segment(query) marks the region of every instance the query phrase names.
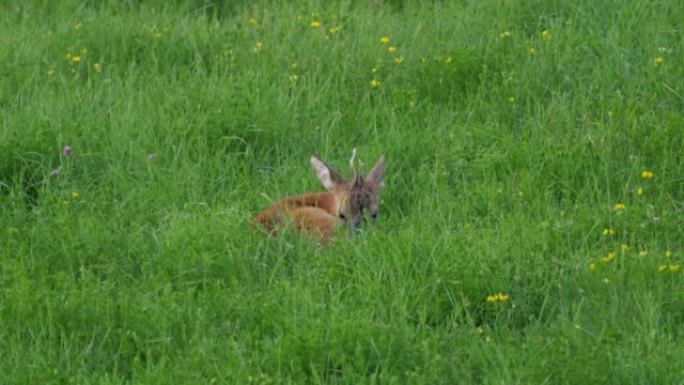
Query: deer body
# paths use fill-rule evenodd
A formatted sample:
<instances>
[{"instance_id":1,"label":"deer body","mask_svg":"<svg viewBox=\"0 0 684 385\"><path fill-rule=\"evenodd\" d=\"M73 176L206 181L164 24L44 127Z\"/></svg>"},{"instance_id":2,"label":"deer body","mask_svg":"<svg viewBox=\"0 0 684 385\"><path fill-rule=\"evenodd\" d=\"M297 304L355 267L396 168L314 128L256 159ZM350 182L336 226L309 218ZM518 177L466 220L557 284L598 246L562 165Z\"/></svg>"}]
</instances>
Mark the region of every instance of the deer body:
<instances>
[{"instance_id":1,"label":"deer body","mask_svg":"<svg viewBox=\"0 0 684 385\"><path fill-rule=\"evenodd\" d=\"M341 175L326 164L315 155L311 155L311 162L319 179L328 191L284 198L274 203L255 218L255 222L265 227L271 235L277 235L277 229L284 227L291 222L299 233L305 232L323 242L328 243L335 233L335 229L340 225L345 225L358 231L364 221L364 211L368 211L374 223L379 211L379 197L380 189L384 177L385 157L382 155L366 179L360 170L358 174L352 165L355 155L355 150L350 163L354 177L351 181L345 180Z\"/></svg>"}]
</instances>

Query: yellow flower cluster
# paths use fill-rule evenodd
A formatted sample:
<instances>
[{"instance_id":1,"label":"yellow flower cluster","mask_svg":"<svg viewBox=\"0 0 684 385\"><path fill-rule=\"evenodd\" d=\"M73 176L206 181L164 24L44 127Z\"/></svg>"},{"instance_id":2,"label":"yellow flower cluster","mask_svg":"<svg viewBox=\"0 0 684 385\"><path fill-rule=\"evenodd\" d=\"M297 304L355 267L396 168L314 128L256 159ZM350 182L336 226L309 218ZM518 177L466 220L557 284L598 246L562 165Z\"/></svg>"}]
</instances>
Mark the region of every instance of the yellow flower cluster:
<instances>
[{"instance_id":1,"label":"yellow flower cluster","mask_svg":"<svg viewBox=\"0 0 684 385\"><path fill-rule=\"evenodd\" d=\"M658 265L657 270L666 273L678 273L681 269L680 263L672 261L675 254L670 250L665 250L664 255L667 261ZM588 270L593 272L599 269L601 265L608 265L615 261L619 255L615 252L611 251L604 256L597 259L597 261L589 263ZM644 170L639 173L640 178L645 181L651 181L655 176L654 171ZM626 212L628 205L619 201L613 205L612 209L619 214ZM621 255L627 257L630 250L630 245L626 243L620 243L619 248ZM617 233L615 229L609 227L602 230L602 235L606 237L613 237ZM649 255L649 251L644 248L639 248L636 254L640 258L644 258ZM638 197L642 197L646 194L644 187L638 187L634 190L634 194ZM657 222L660 217L654 216L652 221ZM636 207L640 204L634 203Z\"/></svg>"},{"instance_id":2,"label":"yellow flower cluster","mask_svg":"<svg viewBox=\"0 0 684 385\"><path fill-rule=\"evenodd\" d=\"M293 83L298 81L299 80L299 76L297 73L298 67L299 69L298 63L292 63L290 67L292 72L290 76L289 77L290 82L292 82Z\"/></svg>"},{"instance_id":3,"label":"yellow flower cluster","mask_svg":"<svg viewBox=\"0 0 684 385\"><path fill-rule=\"evenodd\" d=\"M615 252L611 252L606 256L601 259L601 261L605 264L607 264L611 262L615 259L617 254Z\"/></svg>"},{"instance_id":4,"label":"yellow flower cluster","mask_svg":"<svg viewBox=\"0 0 684 385\"><path fill-rule=\"evenodd\" d=\"M677 263L678 264L669 264L667 265L663 264L659 266L658 270L661 272L677 273L681 270L681 266Z\"/></svg>"},{"instance_id":5,"label":"yellow flower cluster","mask_svg":"<svg viewBox=\"0 0 684 385\"><path fill-rule=\"evenodd\" d=\"M669 262L675 254L670 250L666 250L665 254L664 254L668 261L668 263L659 265L658 270L661 272L677 273L681 270L681 266L679 263L675 263Z\"/></svg>"},{"instance_id":6,"label":"yellow flower cluster","mask_svg":"<svg viewBox=\"0 0 684 385\"><path fill-rule=\"evenodd\" d=\"M68 61L69 61L74 64L78 64L79 63L87 56L88 52L87 48L83 47L85 48L81 48L79 52L71 53L73 52L67 51L64 58Z\"/></svg>"},{"instance_id":7,"label":"yellow flower cluster","mask_svg":"<svg viewBox=\"0 0 684 385\"><path fill-rule=\"evenodd\" d=\"M86 62L89 52L87 48L84 47L79 50L72 51L72 50L67 51L64 56L65 60L71 65L74 65L70 71L74 74L78 73L76 65ZM91 65L95 72L101 72L103 67L102 62L95 62ZM47 73L50 78L56 74L56 70L55 66L51 66Z\"/></svg>"},{"instance_id":8,"label":"yellow flower cluster","mask_svg":"<svg viewBox=\"0 0 684 385\"><path fill-rule=\"evenodd\" d=\"M390 45L392 39L388 36L381 36L379 39L380 44L387 45L387 52L391 54L397 53L398 49L396 45ZM380 87L382 83L376 76L379 71L377 67L373 67L371 71L373 75L373 77L369 84L370 84L371 88L376 89ZM392 60L396 65L400 65L404 63L405 59L402 55L395 55Z\"/></svg>"},{"instance_id":9,"label":"yellow flower cluster","mask_svg":"<svg viewBox=\"0 0 684 385\"><path fill-rule=\"evenodd\" d=\"M614 229L610 228L605 228L602 233L603 236L612 236L616 234L616 231Z\"/></svg>"},{"instance_id":10,"label":"yellow flower cluster","mask_svg":"<svg viewBox=\"0 0 684 385\"><path fill-rule=\"evenodd\" d=\"M497 294L487 296L486 300L487 300L488 303L505 302L509 300L509 295L501 293L497 293Z\"/></svg>"}]
</instances>

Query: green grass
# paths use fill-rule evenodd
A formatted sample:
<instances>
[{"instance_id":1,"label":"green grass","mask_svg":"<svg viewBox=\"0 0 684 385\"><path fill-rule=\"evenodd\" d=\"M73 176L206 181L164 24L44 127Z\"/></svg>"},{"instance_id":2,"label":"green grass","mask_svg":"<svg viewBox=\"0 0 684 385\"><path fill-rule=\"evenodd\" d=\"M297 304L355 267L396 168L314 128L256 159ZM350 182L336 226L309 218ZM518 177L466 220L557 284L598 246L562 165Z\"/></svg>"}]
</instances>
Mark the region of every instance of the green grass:
<instances>
[{"instance_id":1,"label":"green grass","mask_svg":"<svg viewBox=\"0 0 684 385\"><path fill-rule=\"evenodd\" d=\"M123 383L262 384L566 384L681 384L684 372L684 271L676 271L684 259L684 97L683 9L678 1L437 1L339 2L101 1L10 1L0 3L0 239L0 384L119 384ZM270 240L250 228L251 218L278 197L322 190L307 160L312 151L343 171L354 146L367 165L386 152L388 163L378 228L351 239L341 237L326 249L292 235ZM500 292L509 296L506 302L489 303L486 298Z\"/></svg>"}]
</instances>

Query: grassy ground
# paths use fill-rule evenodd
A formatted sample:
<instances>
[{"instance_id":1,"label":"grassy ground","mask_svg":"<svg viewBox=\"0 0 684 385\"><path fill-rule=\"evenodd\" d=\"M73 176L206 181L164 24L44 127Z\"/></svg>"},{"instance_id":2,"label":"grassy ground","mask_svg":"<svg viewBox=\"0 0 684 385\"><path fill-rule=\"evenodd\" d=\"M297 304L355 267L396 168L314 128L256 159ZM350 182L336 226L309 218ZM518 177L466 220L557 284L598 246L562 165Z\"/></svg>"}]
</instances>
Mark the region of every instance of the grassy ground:
<instances>
[{"instance_id":1,"label":"grassy ground","mask_svg":"<svg viewBox=\"0 0 684 385\"><path fill-rule=\"evenodd\" d=\"M0 384L44 383L341 384L684 383L683 205L684 201L684 63L681 3L675 0L390 2L270 2L148 1L30 1L0 2L0 262ZM389 161L378 229L324 248L293 235L269 240L249 229L250 218L276 197L321 190L307 159L312 151L343 171L354 146L367 165L386 152Z\"/></svg>"}]
</instances>

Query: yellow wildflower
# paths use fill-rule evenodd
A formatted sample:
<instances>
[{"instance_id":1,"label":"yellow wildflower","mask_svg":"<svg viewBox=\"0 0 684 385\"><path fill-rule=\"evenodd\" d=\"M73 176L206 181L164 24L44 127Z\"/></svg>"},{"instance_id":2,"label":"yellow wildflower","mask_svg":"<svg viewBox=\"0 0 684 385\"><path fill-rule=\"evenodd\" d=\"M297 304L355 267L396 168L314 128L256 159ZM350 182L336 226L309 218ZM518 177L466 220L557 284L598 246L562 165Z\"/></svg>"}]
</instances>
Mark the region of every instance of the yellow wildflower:
<instances>
[{"instance_id":1,"label":"yellow wildflower","mask_svg":"<svg viewBox=\"0 0 684 385\"><path fill-rule=\"evenodd\" d=\"M673 256L673 252L671 250L667 250L665 253L665 255L668 259L672 257Z\"/></svg>"},{"instance_id":2,"label":"yellow wildflower","mask_svg":"<svg viewBox=\"0 0 684 385\"><path fill-rule=\"evenodd\" d=\"M590 263L589 268L589 270L593 272L594 271L598 268L597 267L596 263Z\"/></svg>"},{"instance_id":3,"label":"yellow wildflower","mask_svg":"<svg viewBox=\"0 0 684 385\"><path fill-rule=\"evenodd\" d=\"M72 197L72 199L77 199L80 195L81 194L77 191L72 191L71 195Z\"/></svg>"},{"instance_id":4,"label":"yellow wildflower","mask_svg":"<svg viewBox=\"0 0 684 385\"><path fill-rule=\"evenodd\" d=\"M550 31L548 30L544 30L541 32L541 36L543 40L548 40L551 36Z\"/></svg>"},{"instance_id":5,"label":"yellow wildflower","mask_svg":"<svg viewBox=\"0 0 684 385\"><path fill-rule=\"evenodd\" d=\"M668 266L669 272L675 273L680 271L681 266L679 265L681 264L672 264Z\"/></svg>"},{"instance_id":6,"label":"yellow wildflower","mask_svg":"<svg viewBox=\"0 0 684 385\"><path fill-rule=\"evenodd\" d=\"M50 68L47 73L49 77L50 77L54 76L55 72L55 69L54 68Z\"/></svg>"},{"instance_id":7,"label":"yellow wildflower","mask_svg":"<svg viewBox=\"0 0 684 385\"><path fill-rule=\"evenodd\" d=\"M664 265L659 265L658 270L661 272L665 272L668 268L668 266L663 264Z\"/></svg>"},{"instance_id":8,"label":"yellow wildflower","mask_svg":"<svg viewBox=\"0 0 684 385\"><path fill-rule=\"evenodd\" d=\"M71 60L72 60L73 63L80 63L81 61L81 56L77 55L76 55L74 56L73 56Z\"/></svg>"},{"instance_id":9,"label":"yellow wildflower","mask_svg":"<svg viewBox=\"0 0 684 385\"><path fill-rule=\"evenodd\" d=\"M501 293L499 293L492 295L488 295L486 299L488 303L503 302L505 302L509 300L509 295Z\"/></svg>"},{"instance_id":10,"label":"yellow wildflower","mask_svg":"<svg viewBox=\"0 0 684 385\"><path fill-rule=\"evenodd\" d=\"M379 71L380 70L376 67L374 67L371 69L371 73L373 74L377 74Z\"/></svg>"},{"instance_id":11,"label":"yellow wildflower","mask_svg":"<svg viewBox=\"0 0 684 385\"><path fill-rule=\"evenodd\" d=\"M639 196L643 196L645 193L644 189L640 187L638 189L637 187L636 195Z\"/></svg>"},{"instance_id":12,"label":"yellow wildflower","mask_svg":"<svg viewBox=\"0 0 684 385\"><path fill-rule=\"evenodd\" d=\"M507 38L512 36L512 35L510 31L504 31L500 33L500 36L502 39Z\"/></svg>"},{"instance_id":13,"label":"yellow wildflower","mask_svg":"<svg viewBox=\"0 0 684 385\"><path fill-rule=\"evenodd\" d=\"M379 80L375 79L373 79L370 83L371 87L373 88L377 88L381 86L381 82Z\"/></svg>"},{"instance_id":14,"label":"yellow wildflower","mask_svg":"<svg viewBox=\"0 0 684 385\"><path fill-rule=\"evenodd\" d=\"M311 28L316 29L320 28L321 27L321 23L318 21L312 21L311 24Z\"/></svg>"},{"instance_id":15,"label":"yellow wildflower","mask_svg":"<svg viewBox=\"0 0 684 385\"><path fill-rule=\"evenodd\" d=\"M643 170L645 171L642 171L641 176L642 179L649 180L654 178L654 176L653 172L647 170Z\"/></svg>"},{"instance_id":16,"label":"yellow wildflower","mask_svg":"<svg viewBox=\"0 0 684 385\"><path fill-rule=\"evenodd\" d=\"M449 56L445 59L444 63L445 61L445 64L451 64L453 60L451 56Z\"/></svg>"},{"instance_id":17,"label":"yellow wildflower","mask_svg":"<svg viewBox=\"0 0 684 385\"><path fill-rule=\"evenodd\" d=\"M74 29L76 30L80 30L82 26L82 22L78 22L74 25Z\"/></svg>"},{"instance_id":18,"label":"yellow wildflower","mask_svg":"<svg viewBox=\"0 0 684 385\"><path fill-rule=\"evenodd\" d=\"M404 61L404 57L402 56L398 56L394 58L394 62L397 64L402 64Z\"/></svg>"},{"instance_id":19,"label":"yellow wildflower","mask_svg":"<svg viewBox=\"0 0 684 385\"><path fill-rule=\"evenodd\" d=\"M619 211L624 211L626 209L626 205L622 203L616 203L614 206L614 210Z\"/></svg>"},{"instance_id":20,"label":"yellow wildflower","mask_svg":"<svg viewBox=\"0 0 684 385\"><path fill-rule=\"evenodd\" d=\"M393 53L397 51L397 47L395 46L390 46L389 48L388 46L388 51L389 53Z\"/></svg>"},{"instance_id":21,"label":"yellow wildflower","mask_svg":"<svg viewBox=\"0 0 684 385\"><path fill-rule=\"evenodd\" d=\"M614 229L610 228L607 228L603 230L602 234L605 236L612 236L616 233Z\"/></svg>"},{"instance_id":22,"label":"yellow wildflower","mask_svg":"<svg viewBox=\"0 0 684 385\"><path fill-rule=\"evenodd\" d=\"M102 63L97 62L93 64L93 66L96 72L101 72L102 68Z\"/></svg>"},{"instance_id":23,"label":"yellow wildflower","mask_svg":"<svg viewBox=\"0 0 684 385\"><path fill-rule=\"evenodd\" d=\"M248 21L249 24L252 25L257 25L259 23L258 19L254 18L250 18Z\"/></svg>"},{"instance_id":24,"label":"yellow wildflower","mask_svg":"<svg viewBox=\"0 0 684 385\"><path fill-rule=\"evenodd\" d=\"M625 252L629 251L629 246L626 244L622 244L621 243L620 248L623 253L627 253Z\"/></svg>"},{"instance_id":25,"label":"yellow wildflower","mask_svg":"<svg viewBox=\"0 0 684 385\"><path fill-rule=\"evenodd\" d=\"M654 60L654 64L657 65L659 65L663 63L664 61L664 57L662 56L656 56Z\"/></svg>"},{"instance_id":26,"label":"yellow wildflower","mask_svg":"<svg viewBox=\"0 0 684 385\"><path fill-rule=\"evenodd\" d=\"M638 254L640 258L641 257L646 257L648 255L648 251L644 250L640 250Z\"/></svg>"},{"instance_id":27,"label":"yellow wildflower","mask_svg":"<svg viewBox=\"0 0 684 385\"><path fill-rule=\"evenodd\" d=\"M602 258L601 261L605 264L607 264L611 262L615 259L616 255L617 254L613 252L609 252L607 256Z\"/></svg>"},{"instance_id":28,"label":"yellow wildflower","mask_svg":"<svg viewBox=\"0 0 684 385\"><path fill-rule=\"evenodd\" d=\"M292 82L296 82L298 80L298 76L293 74L289 76L289 80Z\"/></svg>"},{"instance_id":29,"label":"yellow wildflower","mask_svg":"<svg viewBox=\"0 0 684 385\"><path fill-rule=\"evenodd\" d=\"M70 52L66 52L65 56L66 60L71 60L73 56Z\"/></svg>"},{"instance_id":30,"label":"yellow wildflower","mask_svg":"<svg viewBox=\"0 0 684 385\"><path fill-rule=\"evenodd\" d=\"M329 34L333 36L337 34L341 31L341 26L333 26L333 27L329 29Z\"/></svg>"},{"instance_id":31,"label":"yellow wildflower","mask_svg":"<svg viewBox=\"0 0 684 385\"><path fill-rule=\"evenodd\" d=\"M528 47L528 53L532 55L535 55L537 53L537 49L534 47Z\"/></svg>"},{"instance_id":32,"label":"yellow wildflower","mask_svg":"<svg viewBox=\"0 0 684 385\"><path fill-rule=\"evenodd\" d=\"M514 103L515 101L515 97L513 96L509 96L507 100L508 100L509 103Z\"/></svg>"},{"instance_id":33,"label":"yellow wildflower","mask_svg":"<svg viewBox=\"0 0 684 385\"><path fill-rule=\"evenodd\" d=\"M390 42L390 38L386 36L384 36L380 38L380 42L383 44L389 44Z\"/></svg>"},{"instance_id":34,"label":"yellow wildflower","mask_svg":"<svg viewBox=\"0 0 684 385\"><path fill-rule=\"evenodd\" d=\"M262 51L263 47L263 43L259 42L256 42L252 50L253 50L253 52L257 53L261 51Z\"/></svg>"}]
</instances>

